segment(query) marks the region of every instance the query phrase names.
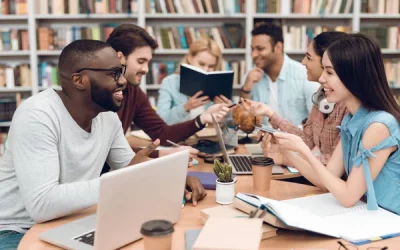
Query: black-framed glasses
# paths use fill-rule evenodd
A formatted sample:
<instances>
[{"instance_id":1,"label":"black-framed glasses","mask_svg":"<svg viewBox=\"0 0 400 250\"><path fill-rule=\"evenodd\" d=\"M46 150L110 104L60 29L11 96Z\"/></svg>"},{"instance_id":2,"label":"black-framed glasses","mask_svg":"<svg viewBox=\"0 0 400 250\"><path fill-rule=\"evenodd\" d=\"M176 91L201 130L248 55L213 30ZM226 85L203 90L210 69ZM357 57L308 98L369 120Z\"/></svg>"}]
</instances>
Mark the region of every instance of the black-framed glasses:
<instances>
[{"instance_id":1,"label":"black-framed glasses","mask_svg":"<svg viewBox=\"0 0 400 250\"><path fill-rule=\"evenodd\" d=\"M342 243L341 241L337 241L337 242L339 245L339 246L338 250L358 250L358 247L354 245L346 244ZM383 247L379 247L375 246L377 247L370 247L365 250L385 250L389 249L389 248L385 246Z\"/></svg>"},{"instance_id":2,"label":"black-framed glasses","mask_svg":"<svg viewBox=\"0 0 400 250\"><path fill-rule=\"evenodd\" d=\"M79 73L85 70L97 71L112 72L115 74L113 76L115 81L118 81L121 75L124 75L126 70L126 65L122 64L121 67L108 69L100 68L83 68L76 71L75 72L75 73Z\"/></svg>"}]
</instances>

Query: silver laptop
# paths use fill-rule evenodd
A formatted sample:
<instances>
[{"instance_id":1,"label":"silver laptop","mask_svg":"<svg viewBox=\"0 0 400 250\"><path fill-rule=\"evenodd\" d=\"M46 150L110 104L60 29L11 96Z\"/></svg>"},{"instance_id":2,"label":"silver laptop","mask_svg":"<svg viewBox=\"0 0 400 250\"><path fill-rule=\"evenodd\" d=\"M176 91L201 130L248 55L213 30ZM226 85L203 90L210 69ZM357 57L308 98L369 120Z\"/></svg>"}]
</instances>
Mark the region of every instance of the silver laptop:
<instances>
[{"instance_id":1,"label":"silver laptop","mask_svg":"<svg viewBox=\"0 0 400 250\"><path fill-rule=\"evenodd\" d=\"M58 246L68 249L87 249L106 250L119 248L141 238L140 229L144 222L155 219L164 219L176 223L180 216L185 185L189 155L188 150L176 153L108 173L100 177L99 198L97 208L97 214L51 229L40 234L40 239Z\"/></svg>"},{"instance_id":2,"label":"silver laptop","mask_svg":"<svg viewBox=\"0 0 400 250\"><path fill-rule=\"evenodd\" d=\"M243 174L252 174L252 168L251 157L253 156L247 155L228 155L225 146L225 142L224 142L221 129L219 125L216 121L212 115L213 124L216 130L218 141L223 154L224 160L232 166L232 172L238 175ZM275 165L274 165L272 170L272 174L276 175L279 174L284 174L284 170L281 166Z\"/></svg>"}]
</instances>

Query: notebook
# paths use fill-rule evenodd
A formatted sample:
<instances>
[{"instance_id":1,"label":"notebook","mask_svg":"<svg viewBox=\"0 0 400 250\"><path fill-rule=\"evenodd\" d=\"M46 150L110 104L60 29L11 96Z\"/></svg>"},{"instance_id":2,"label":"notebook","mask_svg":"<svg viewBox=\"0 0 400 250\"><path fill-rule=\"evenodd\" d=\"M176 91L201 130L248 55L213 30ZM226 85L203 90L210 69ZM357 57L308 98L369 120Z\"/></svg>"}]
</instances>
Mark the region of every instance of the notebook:
<instances>
[{"instance_id":1,"label":"notebook","mask_svg":"<svg viewBox=\"0 0 400 250\"><path fill-rule=\"evenodd\" d=\"M187 176L194 176L198 178L203 186L205 190L215 190L216 188L216 183L217 177L215 173L213 172L189 172L188 171ZM232 178L234 178L237 176L233 175L232 174Z\"/></svg>"},{"instance_id":2,"label":"notebook","mask_svg":"<svg viewBox=\"0 0 400 250\"><path fill-rule=\"evenodd\" d=\"M257 197L261 200L261 207L265 209L271 214L275 216L286 225L290 227L301 229L333 237L338 238L342 238L356 245L366 244L373 241L398 236L400 236L400 216L381 208L377 210L367 210L367 204L361 201L357 202L355 206L348 208L343 207L335 198L331 193L323 194L294 199L279 201L258 196ZM235 197L253 206L260 206L260 200L239 192Z\"/></svg>"},{"instance_id":3,"label":"notebook","mask_svg":"<svg viewBox=\"0 0 400 250\"><path fill-rule=\"evenodd\" d=\"M200 229L194 229L186 230L185 233L185 249L188 250L192 250L194 244L201 231L201 227Z\"/></svg>"},{"instance_id":4,"label":"notebook","mask_svg":"<svg viewBox=\"0 0 400 250\"><path fill-rule=\"evenodd\" d=\"M231 99L232 95L233 79L234 73L232 70L224 71L220 71L206 72L200 69L190 65L186 64L180 64L180 87L179 91L184 94L188 96L192 96L198 92L198 91L202 90L204 96L208 96L212 100L216 96L223 95L229 99Z\"/></svg>"}]
</instances>

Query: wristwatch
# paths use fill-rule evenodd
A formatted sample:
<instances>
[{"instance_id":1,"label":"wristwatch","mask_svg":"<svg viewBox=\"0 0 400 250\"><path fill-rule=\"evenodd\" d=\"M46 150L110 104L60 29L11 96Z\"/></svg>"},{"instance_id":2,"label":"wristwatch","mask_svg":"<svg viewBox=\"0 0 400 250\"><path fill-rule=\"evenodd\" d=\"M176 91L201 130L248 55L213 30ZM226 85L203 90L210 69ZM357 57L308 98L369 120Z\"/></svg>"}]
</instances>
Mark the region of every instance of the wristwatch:
<instances>
[{"instance_id":1,"label":"wristwatch","mask_svg":"<svg viewBox=\"0 0 400 250\"><path fill-rule=\"evenodd\" d=\"M204 124L202 124L200 117L202 115L198 115L195 119L195 124L197 128L202 129L206 127L207 127L208 123Z\"/></svg>"},{"instance_id":2,"label":"wristwatch","mask_svg":"<svg viewBox=\"0 0 400 250\"><path fill-rule=\"evenodd\" d=\"M244 90L243 87L239 90L241 90L241 92L248 94L252 93L251 92L251 91Z\"/></svg>"}]
</instances>

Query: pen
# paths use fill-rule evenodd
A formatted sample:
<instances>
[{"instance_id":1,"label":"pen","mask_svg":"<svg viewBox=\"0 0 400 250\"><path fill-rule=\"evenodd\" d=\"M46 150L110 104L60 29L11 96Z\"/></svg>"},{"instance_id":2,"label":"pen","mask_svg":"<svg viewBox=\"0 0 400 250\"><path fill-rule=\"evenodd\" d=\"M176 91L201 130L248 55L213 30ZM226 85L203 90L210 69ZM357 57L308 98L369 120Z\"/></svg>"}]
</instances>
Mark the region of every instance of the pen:
<instances>
[{"instance_id":1,"label":"pen","mask_svg":"<svg viewBox=\"0 0 400 250\"><path fill-rule=\"evenodd\" d=\"M168 143L176 147L180 147L180 145L173 142L169 140L167 140Z\"/></svg>"},{"instance_id":2,"label":"pen","mask_svg":"<svg viewBox=\"0 0 400 250\"><path fill-rule=\"evenodd\" d=\"M229 106L227 107L230 108L231 108L237 105L237 104L233 104ZM241 101L239 101L238 104L240 104L241 104Z\"/></svg>"}]
</instances>

